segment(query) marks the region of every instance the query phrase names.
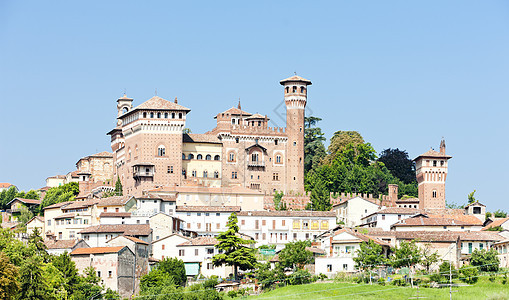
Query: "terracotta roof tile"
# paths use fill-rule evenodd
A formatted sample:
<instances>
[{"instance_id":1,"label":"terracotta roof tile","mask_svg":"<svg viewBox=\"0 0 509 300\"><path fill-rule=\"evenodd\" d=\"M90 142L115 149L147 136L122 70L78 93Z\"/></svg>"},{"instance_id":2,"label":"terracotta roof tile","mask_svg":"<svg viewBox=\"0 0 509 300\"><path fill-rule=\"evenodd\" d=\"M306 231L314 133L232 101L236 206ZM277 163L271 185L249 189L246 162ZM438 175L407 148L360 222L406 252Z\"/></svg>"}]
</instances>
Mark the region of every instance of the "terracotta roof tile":
<instances>
[{"instance_id":1,"label":"terracotta roof tile","mask_svg":"<svg viewBox=\"0 0 509 300\"><path fill-rule=\"evenodd\" d=\"M146 236L150 235L151 231L149 224L133 224L135 225L127 224L120 225L97 225L86 228L79 232L80 234L89 233L120 233L126 235L137 235Z\"/></svg>"},{"instance_id":2,"label":"terracotta roof tile","mask_svg":"<svg viewBox=\"0 0 509 300\"><path fill-rule=\"evenodd\" d=\"M498 218L493 221L493 222L486 226L481 229L483 231L491 228L500 226L506 222L509 221L509 217L505 218Z\"/></svg>"},{"instance_id":3,"label":"terracotta roof tile","mask_svg":"<svg viewBox=\"0 0 509 300\"><path fill-rule=\"evenodd\" d=\"M125 217L129 218L131 217L131 213L129 212L103 212L100 214L100 218L109 217Z\"/></svg>"},{"instance_id":4,"label":"terracotta roof tile","mask_svg":"<svg viewBox=\"0 0 509 300\"><path fill-rule=\"evenodd\" d=\"M453 157L445 154L443 154L432 149L431 149L426 152L420 155L416 158L415 157L414 161L420 158L442 158L449 159Z\"/></svg>"},{"instance_id":5,"label":"terracotta roof tile","mask_svg":"<svg viewBox=\"0 0 509 300\"><path fill-rule=\"evenodd\" d=\"M426 215L430 218L442 218L453 219L461 222L468 223L472 225L481 226L483 225L483 223L480 219L475 216L471 215L450 214L428 214Z\"/></svg>"},{"instance_id":6,"label":"terracotta roof tile","mask_svg":"<svg viewBox=\"0 0 509 300\"><path fill-rule=\"evenodd\" d=\"M333 236L335 236L344 232L345 232L356 237L365 242L367 242L370 240L372 240L377 244L390 247L391 246L387 243L380 240L376 237L361 233L359 231L349 228L344 228L334 233Z\"/></svg>"},{"instance_id":7,"label":"terracotta roof tile","mask_svg":"<svg viewBox=\"0 0 509 300\"><path fill-rule=\"evenodd\" d=\"M134 108L132 111L145 109L154 110L171 110L186 111L190 111L190 109L176 103L167 100L157 96L155 96Z\"/></svg>"},{"instance_id":8,"label":"terracotta roof tile","mask_svg":"<svg viewBox=\"0 0 509 300\"><path fill-rule=\"evenodd\" d=\"M78 248L74 250L69 254L71 255L75 255L96 254L102 254L113 253L117 253L121 250L127 246L120 246L116 247L100 247L82 248Z\"/></svg>"},{"instance_id":9,"label":"terracotta roof tile","mask_svg":"<svg viewBox=\"0 0 509 300\"><path fill-rule=\"evenodd\" d=\"M10 188L8 187L15 186L9 183L0 183L0 188Z\"/></svg>"},{"instance_id":10,"label":"terracotta roof tile","mask_svg":"<svg viewBox=\"0 0 509 300\"><path fill-rule=\"evenodd\" d=\"M495 232L475 231L388 231L370 230L370 228L366 228L368 235L378 237L394 237L398 239L411 240L415 240L423 242L455 242L459 239L463 241L499 241L504 239L504 237Z\"/></svg>"},{"instance_id":11,"label":"terracotta roof tile","mask_svg":"<svg viewBox=\"0 0 509 300\"><path fill-rule=\"evenodd\" d=\"M303 78L297 75L295 75L288 78L284 79L280 81L280 84L284 84L286 82L290 82L294 81L298 82L300 81L305 82L310 85L311 85L311 81Z\"/></svg>"},{"instance_id":12,"label":"terracotta roof tile","mask_svg":"<svg viewBox=\"0 0 509 300\"><path fill-rule=\"evenodd\" d=\"M189 240L191 240L191 238L189 237L184 236L177 233L173 233L173 234L168 235L159 239L155 241L153 241L153 244L157 242L161 241L172 236L176 235L182 238Z\"/></svg>"},{"instance_id":13,"label":"terracotta roof tile","mask_svg":"<svg viewBox=\"0 0 509 300\"><path fill-rule=\"evenodd\" d=\"M60 215L54 218L57 219L70 218L74 218L75 214L76 213L67 213Z\"/></svg>"},{"instance_id":14,"label":"terracotta roof tile","mask_svg":"<svg viewBox=\"0 0 509 300\"><path fill-rule=\"evenodd\" d=\"M475 223L467 222L450 218L446 218L440 217L441 218L419 217L409 218L402 220L396 223L391 226L397 227L420 226L469 226L478 225L479 222Z\"/></svg>"},{"instance_id":15,"label":"terracotta roof tile","mask_svg":"<svg viewBox=\"0 0 509 300\"><path fill-rule=\"evenodd\" d=\"M41 204L41 200L30 199L18 198L14 198L14 199L10 201L7 205L9 205L16 200L18 200L23 203L26 204L40 205Z\"/></svg>"},{"instance_id":16,"label":"terracotta roof tile","mask_svg":"<svg viewBox=\"0 0 509 300\"><path fill-rule=\"evenodd\" d=\"M219 242L216 238L208 237L198 237L177 245L178 246L212 246L218 244Z\"/></svg>"},{"instance_id":17,"label":"terracotta roof tile","mask_svg":"<svg viewBox=\"0 0 509 300\"><path fill-rule=\"evenodd\" d=\"M242 211L237 214L239 216L262 216L283 217L335 217L337 212L331 211Z\"/></svg>"},{"instance_id":18,"label":"terracotta roof tile","mask_svg":"<svg viewBox=\"0 0 509 300\"><path fill-rule=\"evenodd\" d=\"M74 247L79 241L78 239L74 239L72 240L49 240L45 242L44 243L48 249L70 249Z\"/></svg>"},{"instance_id":19,"label":"terracotta roof tile","mask_svg":"<svg viewBox=\"0 0 509 300\"><path fill-rule=\"evenodd\" d=\"M135 237L128 236L124 235L120 235L113 238L108 241L109 242L115 239L122 237L127 239L135 243L148 245L149 243Z\"/></svg>"},{"instance_id":20,"label":"terracotta roof tile","mask_svg":"<svg viewBox=\"0 0 509 300\"><path fill-rule=\"evenodd\" d=\"M98 199L87 199L85 200L77 200L73 201L68 205L62 208L63 212L64 210L77 209L89 207L95 205L98 201Z\"/></svg>"},{"instance_id":21,"label":"terracotta roof tile","mask_svg":"<svg viewBox=\"0 0 509 300\"><path fill-rule=\"evenodd\" d=\"M50 205L45 207L44 209L47 209L58 208L66 206L74 202L75 201L65 201L67 202L62 202Z\"/></svg>"},{"instance_id":22,"label":"terracotta roof tile","mask_svg":"<svg viewBox=\"0 0 509 300\"><path fill-rule=\"evenodd\" d=\"M251 116L252 114L241 110L241 109L234 107L233 107L221 113L223 114L238 115Z\"/></svg>"},{"instance_id":23,"label":"terracotta roof tile","mask_svg":"<svg viewBox=\"0 0 509 300\"><path fill-rule=\"evenodd\" d=\"M127 196L115 196L106 198L102 198L97 201L97 206L101 206L99 207L106 206L121 206L126 204L133 196L129 195L125 195Z\"/></svg>"},{"instance_id":24,"label":"terracotta roof tile","mask_svg":"<svg viewBox=\"0 0 509 300\"><path fill-rule=\"evenodd\" d=\"M239 212L241 211L241 207L239 206L178 206L176 209L177 212Z\"/></svg>"}]
</instances>

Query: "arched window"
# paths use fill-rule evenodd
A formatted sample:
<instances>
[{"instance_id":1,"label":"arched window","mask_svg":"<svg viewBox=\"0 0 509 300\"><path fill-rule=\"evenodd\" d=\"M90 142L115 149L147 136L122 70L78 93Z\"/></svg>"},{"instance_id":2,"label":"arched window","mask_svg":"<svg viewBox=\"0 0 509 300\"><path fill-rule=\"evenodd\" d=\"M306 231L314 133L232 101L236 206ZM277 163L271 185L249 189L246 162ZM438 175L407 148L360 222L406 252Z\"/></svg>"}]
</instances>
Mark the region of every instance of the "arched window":
<instances>
[{"instance_id":1,"label":"arched window","mask_svg":"<svg viewBox=\"0 0 509 300\"><path fill-rule=\"evenodd\" d=\"M207 178L208 176L208 171L204 170L206 171L203 171L203 178Z\"/></svg>"},{"instance_id":2,"label":"arched window","mask_svg":"<svg viewBox=\"0 0 509 300\"><path fill-rule=\"evenodd\" d=\"M235 160L235 154L234 152L230 152L229 154L228 161L230 162L234 162Z\"/></svg>"},{"instance_id":3,"label":"arched window","mask_svg":"<svg viewBox=\"0 0 509 300\"><path fill-rule=\"evenodd\" d=\"M211 158L211 155L207 154L205 160L211 160L212 156Z\"/></svg>"},{"instance_id":4,"label":"arched window","mask_svg":"<svg viewBox=\"0 0 509 300\"><path fill-rule=\"evenodd\" d=\"M145 112L143 112L143 118L147 118L147 113Z\"/></svg>"},{"instance_id":5,"label":"arched window","mask_svg":"<svg viewBox=\"0 0 509 300\"><path fill-rule=\"evenodd\" d=\"M214 171L214 178L219 178L219 172L218 171Z\"/></svg>"},{"instance_id":6,"label":"arched window","mask_svg":"<svg viewBox=\"0 0 509 300\"><path fill-rule=\"evenodd\" d=\"M220 160L220 156L219 155L215 155L214 158L215 161L219 161Z\"/></svg>"},{"instance_id":7,"label":"arched window","mask_svg":"<svg viewBox=\"0 0 509 300\"><path fill-rule=\"evenodd\" d=\"M435 159L433 162L433 167L436 167L437 166L437 162Z\"/></svg>"},{"instance_id":8,"label":"arched window","mask_svg":"<svg viewBox=\"0 0 509 300\"><path fill-rule=\"evenodd\" d=\"M188 157L189 161L190 160L194 159L194 155L193 154L189 154Z\"/></svg>"},{"instance_id":9,"label":"arched window","mask_svg":"<svg viewBox=\"0 0 509 300\"><path fill-rule=\"evenodd\" d=\"M185 154L183 152L182 157L182 159L185 160L186 158Z\"/></svg>"},{"instance_id":10,"label":"arched window","mask_svg":"<svg viewBox=\"0 0 509 300\"><path fill-rule=\"evenodd\" d=\"M302 87L300 89L300 93L304 93L305 89L306 88Z\"/></svg>"},{"instance_id":11,"label":"arched window","mask_svg":"<svg viewBox=\"0 0 509 300\"><path fill-rule=\"evenodd\" d=\"M175 119L175 113L172 113L171 116L172 119Z\"/></svg>"},{"instance_id":12,"label":"arched window","mask_svg":"<svg viewBox=\"0 0 509 300\"><path fill-rule=\"evenodd\" d=\"M152 111L150 114L150 118L154 118L154 113Z\"/></svg>"},{"instance_id":13,"label":"arched window","mask_svg":"<svg viewBox=\"0 0 509 300\"><path fill-rule=\"evenodd\" d=\"M165 147L162 145L158 147L158 156L165 156Z\"/></svg>"},{"instance_id":14,"label":"arched window","mask_svg":"<svg viewBox=\"0 0 509 300\"><path fill-rule=\"evenodd\" d=\"M278 154L278 156L277 154L275 160L277 164L281 164L282 162L282 156Z\"/></svg>"},{"instance_id":15,"label":"arched window","mask_svg":"<svg viewBox=\"0 0 509 300\"><path fill-rule=\"evenodd\" d=\"M198 154L197 157L198 160L202 160L203 158L201 154Z\"/></svg>"},{"instance_id":16,"label":"arched window","mask_svg":"<svg viewBox=\"0 0 509 300\"><path fill-rule=\"evenodd\" d=\"M130 110L126 107L125 107L122 109L123 113L126 113Z\"/></svg>"},{"instance_id":17,"label":"arched window","mask_svg":"<svg viewBox=\"0 0 509 300\"><path fill-rule=\"evenodd\" d=\"M258 162L259 160L259 153L257 152L253 152L251 155L251 161L254 162Z\"/></svg>"},{"instance_id":18,"label":"arched window","mask_svg":"<svg viewBox=\"0 0 509 300\"><path fill-rule=\"evenodd\" d=\"M232 125L235 125L236 123L235 119L232 119Z\"/></svg>"},{"instance_id":19,"label":"arched window","mask_svg":"<svg viewBox=\"0 0 509 300\"><path fill-rule=\"evenodd\" d=\"M182 119L183 115L182 113L179 113L179 119Z\"/></svg>"},{"instance_id":20,"label":"arched window","mask_svg":"<svg viewBox=\"0 0 509 300\"><path fill-rule=\"evenodd\" d=\"M285 93L289 93L289 88L288 85L285 89Z\"/></svg>"},{"instance_id":21,"label":"arched window","mask_svg":"<svg viewBox=\"0 0 509 300\"><path fill-rule=\"evenodd\" d=\"M157 118L161 118L161 113L159 111L157 114Z\"/></svg>"},{"instance_id":22,"label":"arched window","mask_svg":"<svg viewBox=\"0 0 509 300\"><path fill-rule=\"evenodd\" d=\"M129 147L128 152L128 159L131 160L131 150Z\"/></svg>"},{"instance_id":23,"label":"arched window","mask_svg":"<svg viewBox=\"0 0 509 300\"><path fill-rule=\"evenodd\" d=\"M164 118L168 119L166 118L168 118L168 113L164 113Z\"/></svg>"},{"instance_id":24,"label":"arched window","mask_svg":"<svg viewBox=\"0 0 509 300\"><path fill-rule=\"evenodd\" d=\"M437 192L438 191L434 190L432 192L432 197L435 198L437 197Z\"/></svg>"},{"instance_id":25,"label":"arched window","mask_svg":"<svg viewBox=\"0 0 509 300\"><path fill-rule=\"evenodd\" d=\"M194 170L192 172L192 177L196 177L197 176L197 172L198 171Z\"/></svg>"},{"instance_id":26,"label":"arched window","mask_svg":"<svg viewBox=\"0 0 509 300\"><path fill-rule=\"evenodd\" d=\"M294 85L292 90L294 94L295 93L297 92L297 87L295 86Z\"/></svg>"}]
</instances>

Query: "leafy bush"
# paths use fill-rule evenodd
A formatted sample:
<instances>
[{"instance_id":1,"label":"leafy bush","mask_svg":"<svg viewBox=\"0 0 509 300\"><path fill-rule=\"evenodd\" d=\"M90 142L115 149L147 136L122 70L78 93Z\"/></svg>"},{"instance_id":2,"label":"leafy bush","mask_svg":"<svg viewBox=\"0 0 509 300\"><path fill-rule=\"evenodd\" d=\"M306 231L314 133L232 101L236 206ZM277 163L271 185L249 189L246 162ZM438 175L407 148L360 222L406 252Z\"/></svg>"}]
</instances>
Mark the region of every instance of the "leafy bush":
<instances>
[{"instance_id":1,"label":"leafy bush","mask_svg":"<svg viewBox=\"0 0 509 300\"><path fill-rule=\"evenodd\" d=\"M386 279L382 277L378 279L377 283L380 285L385 286L386 280Z\"/></svg>"},{"instance_id":2,"label":"leafy bush","mask_svg":"<svg viewBox=\"0 0 509 300\"><path fill-rule=\"evenodd\" d=\"M309 272L309 271L302 269L304 270L299 270L290 275L287 280L288 284L292 285L296 285L305 284L312 282L312 276Z\"/></svg>"},{"instance_id":3,"label":"leafy bush","mask_svg":"<svg viewBox=\"0 0 509 300\"><path fill-rule=\"evenodd\" d=\"M458 273L456 269L453 265L451 265L449 261L444 261L439 267L439 272L442 277L446 278L446 280L449 280L450 273L451 271L452 277L453 279L458 277Z\"/></svg>"},{"instance_id":4,"label":"leafy bush","mask_svg":"<svg viewBox=\"0 0 509 300\"><path fill-rule=\"evenodd\" d=\"M478 270L476 267L464 265L459 270L460 276L460 280L469 284L473 284L477 282L478 280Z\"/></svg>"},{"instance_id":5,"label":"leafy bush","mask_svg":"<svg viewBox=\"0 0 509 300\"><path fill-rule=\"evenodd\" d=\"M444 281L444 277L439 273L434 273L430 275L430 280L434 282L440 283L440 282Z\"/></svg>"},{"instance_id":6,"label":"leafy bush","mask_svg":"<svg viewBox=\"0 0 509 300\"><path fill-rule=\"evenodd\" d=\"M487 272L498 272L499 268L499 260L497 256L498 254L496 250L492 249L488 250L484 249L481 250L475 249L471 256L471 265L478 267L480 271Z\"/></svg>"}]
</instances>

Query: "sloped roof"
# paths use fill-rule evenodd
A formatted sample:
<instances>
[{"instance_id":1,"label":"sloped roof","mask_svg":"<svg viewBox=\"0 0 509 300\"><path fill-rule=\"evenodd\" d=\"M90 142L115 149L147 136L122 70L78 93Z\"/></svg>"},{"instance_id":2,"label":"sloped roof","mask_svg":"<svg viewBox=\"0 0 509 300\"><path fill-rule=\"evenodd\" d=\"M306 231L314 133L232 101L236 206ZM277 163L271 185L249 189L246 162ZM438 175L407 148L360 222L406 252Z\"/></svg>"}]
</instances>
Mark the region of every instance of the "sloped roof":
<instances>
[{"instance_id":1,"label":"sloped roof","mask_svg":"<svg viewBox=\"0 0 509 300\"><path fill-rule=\"evenodd\" d=\"M420 155L414 159L414 161L420 158L441 158L448 159L452 158L452 156L444 154L443 154L432 149L431 149L426 152Z\"/></svg>"},{"instance_id":2,"label":"sloped roof","mask_svg":"<svg viewBox=\"0 0 509 300\"><path fill-rule=\"evenodd\" d=\"M222 144L221 142L216 135L208 134L194 134L191 133L187 134L183 134L183 142L186 143L205 143Z\"/></svg>"},{"instance_id":3,"label":"sloped roof","mask_svg":"<svg viewBox=\"0 0 509 300\"><path fill-rule=\"evenodd\" d=\"M500 226L506 222L508 222L509 221L509 217L505 218L503 218L495 219L493 222L486 226L481 229L482 230L484 231L489 229L492 228Z\"/></svg>"},{"instance_id":4,"label":"sloped roof","mask_svg":"<svg viewBox=\"0 0 509 300\"><path fill-rule=\"evenodd\" d=\"M103 151L92 155L87 156L89 157L113 157L113 154L107 151Z\"/></svg>"},{"instance_id":5,"label":"sloped roof","mask_svg":"<svg viewBox=\"0 0 509 300\"><path fill-rule=\"evenodd\" d=\"M15 186L9 183L0 183L0 188L9 188L11 186Z\"/></svg>"},{"instance_id":6,"label":"sloped roof","mask_svg":"<svg viewBox=\"0 0 509 300\"><path fill-rule=\"evenodd\" d=\"M420 226L468 226L479 225L477 224L463 221L450 218L438 218L418 217L413 218L409 218L402 220L396 223L391 226L397 227Z\"/></svg>"},{"instance_id":7,"label":"sloped roof","mask_svg":"<svg viewBox=\"0 0 509 300\"><path fill-rule=\"evenodd\" d=\"M463 241L499 241L505 238L496 232L482 231L387 231L371 230L371 228L366 228L370 236L381 237L395 237L396 239L413 240L424 242L454 242L459 239Z\"/></svg>"},{"instance_id":8,"label":"sloped roof","mask_svg":"<svg viewBox=\"0 0 509 300\"><path fill-rule=\"evenodd\" d=\"M349 228L344 228L334 233L333 236L339 235L339 234L343 233L347 233L367 243L370 239L371 240L377 244L390 247L391 246L387 243L380 240L375 237L364 234L361 233L353 229ZM342 242L340 241L335 241L338 242Z\"/></svg>"},{"instance_id":9,"label":"sloped roof","mask_svg":"<svg viewBox=\"0 0 509 300\"><path fill-rule=\"evenodd\" d=\"M239 212L241 211L241 207L239 206L178 206L176 209L177 212Z\"/></svg>"},{"instance_id":10,"label":"sloped roof","mask_svg":"<svg viewBox=\"0 0 509 300\"><path fill-rule=\"evenodd\" d=\"M335 217L337 212L331 211L241 211L236 215L241 216L259 216L280 217Z\"/></svg>"},{"instance_id":11,"label":"sloped roof","mask_svg":"<svg viewBox=\"0 0 509 300\"><path fill-rule=\"evenodd\" d=\"M176 245L179 246L212 246L218 244L219 242L216 238L210 237L197 237L183 243Z\"/></svg>"},{"instance_id":12,"label":"sloped roof","mask_svg":"<svg viewBox=\"0 0 509 300\"><path fill-rule=\"evenodd\" d=\"M472 225L481 226L483 225L483 223L480 219L473 215L469 215L451 214L428 214L427 216L430 218L444 218L456 220L460 222L463 222L468 223Z\"/></svg>"},{"instance_id":13,"label":"sloped roof","mask_svg":"<svg viewBox=\"0 0 509 300\"><path fill-rule=\"evenodd\" d=\"M30 199L18 198L14 198L14 199L10 201L10 202L6 204L9 205L13 202L17 200L25 204L39 205L41 204L41 200Z\"/></svg>"},{"instance_id":14,"label":"sloped roof","mask_svg":"<svg viewBox=\"0 0 509 300\"><path fill-rule=\"evenodd\" d=\"M115 239L120 238L122 237L127 239L135 243L148 245L149 243L146 242L142 240L135 237L128 236L124 235L120 235L113 238L108 241L109 242Z\"/></svg>"},{"instance_id":15,"label":"sloped roof","mask_svg":"<svg viewBox=\"0 0 509 300\"><path fill-rule=\"evenodd\" d=\"M123 196L115 196L104 198L102 198L97 201L97 205L102 207L103 206L121 206L126 204L133 196L131 195L127 195Z\"/></svg>"},{"instance_id":16,"label":"sloped roof","mask_svg":"<svg viewBox=\"0 0 509 300\"><path fill-rule=\"evenodd\" d=\"M155 243L163 240L176 235L176 236L189 240L193 239L189 237L187 237L177 233L173 233L173 234L168 235L157 240L152 242L153 244Z\"/></svg>"},{"instance_id":17,"label":"sloped roof","mask_svg":"<svg viewBox=\"0 0 509 300\"><path fill-rule=\"evenodd\" d=\"M464 207L467 208L471 206L477 205L487 207L483 204L478 202L473 202L469 204Z\"/></svg>"},{"instance_id":18,"label":"sloped roof","mask_svg":"<svg viewBox=\"0 0 509 300\"><path fill-rule=\"evenodd\" d=\"M223 112L222 113L222 114L239 115L247 116L251 116L253 114L244 111L240 109L235 107L231 107L231 108Z\"/></svg>"},{"instance_id":19,"label":"sloped roof","mask_svg":"<svg viewBox=\"0 0 509 300\"><path fill-rule=\"evenodd\" d=\"M134 108L131 112L137 110L147 109L150 110L169 110L186 111L190 111L190 109L176 103L167 100L157 96L155 96ZM128 113L124 114L127 115Z\"/></svg>"},{"instance_id":20,"label":"sloped roof","mask_svg":"<svg viewBox=\"0 0 509 300\"><path fill-rule=\"evenodd\" d=\"M297 75L295 75L288 78L281 80L280 83L282 85L287 82L304 82L310 85L312 84L310 80L304 78Z\"/></svg>"},{"instance_id":21,"label":"sloped roof","mask_svg":"<svg viewBox=\"0 0 509 300\"><path fill-rule=\"evenodd\" d=\"M88 233L121 233L124 235L135 235L148 236L152 231L149 224L120 224L118 225L97 225L86 228L79 232L79 233L83 234Z\"/></svg>"},{"instance_id":22,"label":"sloped roof","mask_svg":"<svg viewBox=\"0 0 509 300\"><path fill-rule=\"evenodd\" d=\"M44 242L45 246L46 244L47 249L70 249L74 247L80 240L76 239L71 239L73 240L49 240Z\"/></svg>"},{"instance_id":23,"label":"sloped roof","mask_svg":"<svg viewBox=\"0 0 509 300\"><path fill-rule=\"evenodd\" d=\"M121 250L127 246L119 246L117 247L100 247L82 248L78 248L74 250L69 254L71 255L75 255L94 254L102 254L113 253L117 253Z\"/></svg>"},{"instance_id":24,"label":"sloped roof","mask_svg":"<svg viewBox=\"0 0 509 300\"><path fill-rule=\"evenodd\" d=\"M129 212L103 212L100 214L100 218L109 217L125 217L129 218L131 217L131 213Z\"/></svg>"},{"instance_id":25,"label":"sloped roof","mask_svg":"<svg viewBox=\"0 0 509 300\"><path fill-rule=\"evenodd\" d=\"M255 113L255 114L245 119L248 119L246 120L253 119L265 119L265 116L261 115L262 114Z\"/></svg>"},{"instance_id":26,"label":"sloped roof","mask_svg":"<svg viewBox=\"0 0 509 300\"><path fill-rule=\"evenodd\" d=\"M66 210L84 208L89 207L94 205L97 204L98 200L99 199L88 199L84 200L80 200L70 201L72 202L68 205L62 208L62 210Z\"/></svg>"},{"instance_id":27,"label":"sloped roof","mask_svg":"<svg viewBox=\"0 0 509 300\"><path fill-rule=\"evenodd\" d=\"M70 204L74 202L75 201L67 201L65 202L56 203L45 207L43 208L45 209L58 208L69 205Z\"/></svg>"}]
</instances>

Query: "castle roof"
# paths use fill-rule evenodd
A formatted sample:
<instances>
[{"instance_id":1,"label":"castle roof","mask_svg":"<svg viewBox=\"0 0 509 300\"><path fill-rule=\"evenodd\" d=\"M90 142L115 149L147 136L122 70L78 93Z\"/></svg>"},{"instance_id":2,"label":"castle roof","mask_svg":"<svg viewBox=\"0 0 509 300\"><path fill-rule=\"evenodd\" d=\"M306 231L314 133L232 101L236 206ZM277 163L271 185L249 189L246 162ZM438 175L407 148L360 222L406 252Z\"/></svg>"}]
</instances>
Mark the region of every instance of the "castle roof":
<instances>
[{"instance_id":1,"label":"castle roof","mask_svg":"<svg viewBox=\"0 0 509 300\"><path fill-rule=\"evenodd\" d=\"M265 119L265 116L261 115L262 114L255 113L255 114L247 118L246 119L246 120L253 119Z\"/></svg>"},{"instance_id":2,"label":"castle roof","mask_svg":"<svg viewBox=\"0 0 509 300\"><path fill-rule=\"evenodd\" d=\"M146 110L159 110L163 109L172 110L190 111L190 109L176 103L167 100L157 96L155 96L134 108L132 111L137 110L145 109Z\"/></svg>"},{"instance_id":3,"label":"castle roof","mask_svg":"<svg viewBox=\"0 0 509 300\"><path fill-rule=\"evenodd\" d=\"M183 142L186 143L208 143L221 144L221 142L216 135L208 134L195 134L189 133L191 134L183 134Z\"/></svg>"},{"instance_id":4,"label":"castle roof","mask_svg":"<svg viewBox=\"0 0 509 300\"><path fill-rule=\"evenodd\" d=\"M297 75L295 75L288 78L281 80L280 83L282 85L287 82L304 82L309 85L311 85L312 84L310 80L304 78Z\"/></svg>"},{"instance_id":5,"label":"castle roof","mask_svg":"<svg viewBox=\"0 0 509 300\"><path fill-rule=\"evenodd\" d=\"M420 155L414 159L414 161L418 160L420 158L442 158L449 159L453 157L436 151L432 149L431 149L426 152Z\"/></svg>"},{"instance_id":6,"label":"castle roof","mask_svg":"<svg viewBox=\"0 0 509 300\"><path fill-rule=\"evenodd\" d=\"M238 108L234 107L233 107L221 113L223 114L238 115L250 116L253 114L244 111Z\"/></svg>"}]
</instances>

